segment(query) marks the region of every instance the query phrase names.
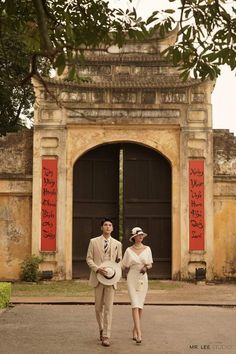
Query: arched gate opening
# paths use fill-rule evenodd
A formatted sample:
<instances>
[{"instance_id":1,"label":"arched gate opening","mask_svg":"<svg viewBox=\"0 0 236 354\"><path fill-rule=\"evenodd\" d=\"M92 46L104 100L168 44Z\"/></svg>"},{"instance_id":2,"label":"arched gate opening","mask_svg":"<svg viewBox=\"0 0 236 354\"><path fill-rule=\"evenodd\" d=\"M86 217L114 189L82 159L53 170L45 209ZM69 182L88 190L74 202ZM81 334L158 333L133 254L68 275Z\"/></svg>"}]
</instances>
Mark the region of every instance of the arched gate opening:
<instances>
[{"instance_id":1,"label":"arched gate opening","mask_svg":"<svg viewBox=\"0 0 236 354\"><path fill-rule=\"evenodd\" d=\"M123 244L123 252L129 245L130 230L135 226L140 226L148 233L147 244L151 247L155 264L149 274L151 278L167 279L171 278L171 167L169 161L161 154L149 148L133 143L123 143L121 144L109 144L100 146L88 152L75 162L73 174L73 251L72 260L73 278L88 278L89 270L85 260L89 239L100 234L100 221L104 216L112 218L114 225L113 237L119 239Z\"/></svg>"}]
</instances>

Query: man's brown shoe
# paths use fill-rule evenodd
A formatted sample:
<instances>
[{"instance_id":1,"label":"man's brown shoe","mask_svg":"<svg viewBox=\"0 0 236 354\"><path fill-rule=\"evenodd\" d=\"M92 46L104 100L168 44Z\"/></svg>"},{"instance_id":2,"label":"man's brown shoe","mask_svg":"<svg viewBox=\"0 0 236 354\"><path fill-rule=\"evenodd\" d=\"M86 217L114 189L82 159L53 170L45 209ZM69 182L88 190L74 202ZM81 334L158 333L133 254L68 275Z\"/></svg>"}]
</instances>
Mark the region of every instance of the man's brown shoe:
<instances>
[{"instance_id":1,"label":"man's brown shoe","mask_svg":"<svg viewBox=\"0 0 236 354\"><path fill-rule=\"evenodd\" d=\"M103 337L102 341L102 345L106 347L109 347L110 345L109 338L105 337Z\"/></svg>"}]
</instances>

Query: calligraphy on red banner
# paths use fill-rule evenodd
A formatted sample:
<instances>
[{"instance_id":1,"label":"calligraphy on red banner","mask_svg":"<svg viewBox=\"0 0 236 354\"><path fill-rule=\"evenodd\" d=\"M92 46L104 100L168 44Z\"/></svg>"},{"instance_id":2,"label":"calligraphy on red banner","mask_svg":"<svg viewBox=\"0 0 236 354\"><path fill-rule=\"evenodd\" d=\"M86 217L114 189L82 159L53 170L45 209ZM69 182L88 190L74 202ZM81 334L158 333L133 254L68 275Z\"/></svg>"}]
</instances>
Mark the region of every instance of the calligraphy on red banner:
<instances>
[{"instance_id":1,"label":"calligraphy on red banner","mask_svg":"<svg viewBox=\"0 0 236 354\"><path fill-rule=\"evenodd\" d=\"M189 233L190 231L189 240L189 250L204 250L204 160L190 160L189 163Z\"/></svg>"},{"instance_id":2,"label":"calligraphy on red banner","mask_svg":"<svg viewBox=\"0 0 236 354\"><path fill-rule=\"evenodd\" d=\"M57 188L57 159L42 159L42 193L41 216L41 251L56 251L56 220Z\"/></svg>"}]
</instances>

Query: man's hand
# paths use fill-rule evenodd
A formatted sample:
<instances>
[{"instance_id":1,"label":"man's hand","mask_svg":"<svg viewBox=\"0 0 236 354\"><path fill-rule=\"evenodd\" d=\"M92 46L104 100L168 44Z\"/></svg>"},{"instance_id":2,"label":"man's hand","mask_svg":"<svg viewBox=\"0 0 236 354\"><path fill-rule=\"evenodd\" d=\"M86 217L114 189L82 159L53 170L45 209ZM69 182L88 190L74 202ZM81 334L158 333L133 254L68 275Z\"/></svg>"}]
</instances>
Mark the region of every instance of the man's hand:
<instances>
[{"instance_id":1,"label":"man's hand","mask_svg":"<svg viewBox=\"0 0 236 354\"><path fill-rule=\"evenodd\" d=\"M99 273L103 275L104 276L108 275L107 274L106 268L102 267L97 269L97 273Z\"/></svg>"}]
</instances>

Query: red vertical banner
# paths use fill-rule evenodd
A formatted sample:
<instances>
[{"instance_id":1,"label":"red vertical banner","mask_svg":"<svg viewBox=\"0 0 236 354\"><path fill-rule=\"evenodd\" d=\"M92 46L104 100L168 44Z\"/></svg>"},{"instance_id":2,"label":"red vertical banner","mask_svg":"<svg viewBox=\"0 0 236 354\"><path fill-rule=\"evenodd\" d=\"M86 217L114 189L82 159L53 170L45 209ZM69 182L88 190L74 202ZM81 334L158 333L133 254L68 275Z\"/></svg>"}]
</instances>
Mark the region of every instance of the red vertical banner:
<instances>
[{"instance_id":1,"label":"red vertical banner","mask_svg":"<svg viewBox=\"0 0 236 354\"><path fill-rule=\"evenodd\" d=\"M189 250L204 250L204 160L190 160L189 163Z\"/></svg>"},{"instance_id":2,"label":"red vertical banner","mask_svg":"<svg viewBox=\"0 0 236 354\"><path fill-rule=\"evenodd\" d=\"M56 209L57 203L57 159L42 159L42 190L41 213L41 251L56 251L56 233L57 207Z\"/></svg>"}]
</instances>

